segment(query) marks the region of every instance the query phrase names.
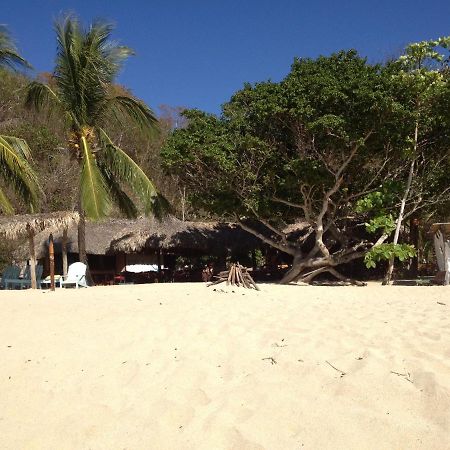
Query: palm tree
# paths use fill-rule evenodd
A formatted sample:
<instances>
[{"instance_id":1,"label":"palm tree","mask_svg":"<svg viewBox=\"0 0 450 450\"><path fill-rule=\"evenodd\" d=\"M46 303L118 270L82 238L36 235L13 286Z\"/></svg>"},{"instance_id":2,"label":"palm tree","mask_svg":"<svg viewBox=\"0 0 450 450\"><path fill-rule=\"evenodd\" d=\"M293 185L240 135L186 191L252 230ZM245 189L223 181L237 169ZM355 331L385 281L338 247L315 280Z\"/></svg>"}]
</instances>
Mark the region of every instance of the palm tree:
<instances>
[{"instance_id":1,"label":"palm tree","mask_svg":"<svg viewBox=\"0 0 450 450\"><path fill-rule=\"evenodd\" d=\"M7 66L13 69L18 66L30 68L31 67L25 59L20 56L11 38L11 36L8 30L4 25L0 25L0 63L2 66Z\"/></svg>"},{"instance_id":2,"label":"palm tree","mask_svg":"<svg viewBox=\"0 0 450 450\"><path fill-rule=\"evenodd\" d=\"M79 257L82 262L87 263L85 244L85 217L95 220L103 218L109 214L113 203L119 206L120 210L128 216L137 216L137 206L123 189L123 185L127 186L141 202L147 215L154 212L159 200L156 188L143 171L128 154L114 144L105 130L105 125L114 123L127 127L132 121L142 132L150 133L156 130L157 121L152 111L142 102L122 93L118 96L113 84L123 63L133 52L130 48L119 45L111 40L112 25L97 20L85 30L76 17L70 15L56 24L57 44L57 52L56 63L50 83L32 82L28 88L27 104L40 109L45 103L53 110L61 112L67 120L68 130L68 146L72 159L77 162L80 173L77 206L81 218L78 231Z\"/></svg>"},{"instance_id":3,"label":"palm tree","mask_svg":"<svg viewBox=\"0 0 450 450\"><path fill-rule=\"evenodd\" d=\"M31 152L25 140L16 137L3 135L0 134L0 176L7 185L11 186L16 193L32 212L36 210L41 190L35 173L31 165ZM5 26L0 26L0 68L13 69L19 66L26 67L30 67L28 63L19 55ZM10 201L4 191L0 187L0 210L6 214L14 214L14 209Z\"/></svg>"}]
</instances>

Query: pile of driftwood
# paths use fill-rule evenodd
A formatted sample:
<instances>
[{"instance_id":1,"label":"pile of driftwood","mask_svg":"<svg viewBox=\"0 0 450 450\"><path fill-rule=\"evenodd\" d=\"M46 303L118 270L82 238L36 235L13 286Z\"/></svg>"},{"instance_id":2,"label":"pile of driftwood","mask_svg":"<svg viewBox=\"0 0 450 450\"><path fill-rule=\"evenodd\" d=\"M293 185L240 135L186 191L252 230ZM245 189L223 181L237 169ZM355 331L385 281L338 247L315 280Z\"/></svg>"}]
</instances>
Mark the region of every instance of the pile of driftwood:
<instances>
[{"instance_id":1,"label":"pile of driftwood","mask_svg":"<svg viewBox=\"0 0 450 450\"><path fill-rule=\"evenodd\" d=\"M247 268L244 267L238 263L231 265L229 270L220 272L213 278L218 278L207 285L210 286L218 284L224 282L228 285L236 286L240 287L241 286L245 288L253 288L259 291L259 288L256 284L253 279L250 275Z\"/></svg>"}]
</instances>

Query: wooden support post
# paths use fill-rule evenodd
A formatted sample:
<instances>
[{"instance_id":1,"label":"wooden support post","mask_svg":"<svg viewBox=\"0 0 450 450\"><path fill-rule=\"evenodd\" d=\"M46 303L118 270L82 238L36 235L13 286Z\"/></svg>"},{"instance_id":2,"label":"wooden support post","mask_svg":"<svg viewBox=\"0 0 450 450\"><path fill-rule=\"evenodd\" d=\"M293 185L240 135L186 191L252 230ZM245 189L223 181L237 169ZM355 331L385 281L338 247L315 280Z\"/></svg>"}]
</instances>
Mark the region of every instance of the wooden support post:
<instances>
[{"instance_id":1,"label":"wooden support post","mask_svg":"<svg viewBox=\"0 0 450 450\"><path fill-rule=\"evenodd\" d=\"M450 285L450 241L445 241L444 244L444 268L445 272L444 279L444 283L445 287Z\"/></svg>"},{"instance_id":2,"label":"wooden support post","mask_svg":"<svg viewBox=\"0 0 450 450\"><path fill-rule=\"evenodd\" d=\"M34 242L34 232L28 225L27 227L29 244L30 254L30 270L31 282L31 286L32 290L37 288L36 273L36 260Z\"/></svg>"},{"instance_id":3,"label":"wooden support post","mask_svg":"<svg viewBox=\"0 0 450 450\"><path fill-rule=\"evenodd\" d=\"M158 275L161 271L161 251L158 247L157 252L157 259L158 271Z\"/></svg>"},{"instance_id":4,"label":"wooden support post","mask_svg":"<svg viewBox=\"0 0 450 450\"><path fill-rule=\"evenodd\" d=\"M64 228L63 232L62 241L62 256L63 276L66 277L67 275L68 268L67 249L67 238L68 232L67 228Z\"/></svg>"},{"instance_id":5,"label":"wooden support post","mask_svg":"<svg viewBox=\"0 0 450 450\"><path fill-rule=\"evenodd\" d=\"M49 257L50 277L50 290L53 291L55 290L55 268L54 249L54 245L53 236L54 235L50 234L49 239Z\"/></svg>"}]
</instances>

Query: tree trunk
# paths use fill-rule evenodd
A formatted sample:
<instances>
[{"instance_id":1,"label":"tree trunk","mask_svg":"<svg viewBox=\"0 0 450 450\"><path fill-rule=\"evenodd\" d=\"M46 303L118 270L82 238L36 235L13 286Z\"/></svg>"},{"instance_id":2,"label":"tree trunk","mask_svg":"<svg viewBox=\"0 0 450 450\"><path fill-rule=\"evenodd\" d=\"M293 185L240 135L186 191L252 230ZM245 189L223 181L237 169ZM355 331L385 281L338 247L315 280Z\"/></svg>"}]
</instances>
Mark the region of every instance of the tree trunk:
<instances>
[{"instance_id":1,"label":"tree trunk","mask_svg":"<svg viewBox=\"0 0 450 450\"><path fill-rule=\"evenodd\" d=\"M419 124L417 119L415 127L414 144L414 156L411 162L408 177L407 183L403 197L401 203L399 214L397 219L395 232L393 242L393 244L397 244L398 242L401 227L403 220L404 212L410 189L412 182L414 172L415 162L415 157L417 149L418 143L418 128ZM394 258L392 257L389 261L388 267L385 278L382 285L387 285L391 284L393 270L394 268Z\"/></svg>"},{"instance_id":2,"label":"tree trunk","mask_svg":"<svg viewBox=\"0 0 450 450\"><path fill-rule=\"evenodd\" d=\"M78 243L79 261L86 265L86 280L88 285L94 285L92 275L90 271L88 261L86 249L86 218L85 213L82 202L81 193L81 187L80 185L78 195L78 202L77 207L79 215L78 232ZM79 170L82 171L82 159L78 158L79 166ZM82 144L81 139L78 143L80 149Z\"/></svg>"},{"instance_id":3,"label":"tree trunk","mask_svg":"<svg viewBox=\"0 0 450 450\"><path fill-rule=\"evenodd\" d=\"M34 231L30 229L28 229L29 248L30 250L30 270L31 286L32 290L37 288L36 272L36 258L35 254L34 237Z\"/></svg>"},{"instance_id":4,"label":"tree trunk","mask_svg":"<svg viewBox=\"0 0 450 450\"><path fill-rule=\"evenodd\" d=\"M65 227L63 231L62 242L62 256L63 276L66 277L67 275L68 268L67 251L67 235L68 231Z\"/></svg>"},{"instance_id":5,"label":"tree trunk","mask_svg":"<svg viewBox=\"0 0 450 450\"><path fill-rule=\"evenodd\" d=\"M293 263L291 268L284 276L280 282L282 284L289 284L289 283L297 280L301 275L301 274L305 267L304 262L301 262L298 257L294 257Z\"/></svg>"},{"instance_id":6,"label":"tree trunk","mask_svg":"<svg viewBox=\"0 0 450 450\"><path fill-rule=\"evenodd\" d=\"M85 231L86 224L84 211L80 210L79 211L79 212L78 235L78 238L79 261L87 265L86 240Z\"/></svg>"}]
</instances>

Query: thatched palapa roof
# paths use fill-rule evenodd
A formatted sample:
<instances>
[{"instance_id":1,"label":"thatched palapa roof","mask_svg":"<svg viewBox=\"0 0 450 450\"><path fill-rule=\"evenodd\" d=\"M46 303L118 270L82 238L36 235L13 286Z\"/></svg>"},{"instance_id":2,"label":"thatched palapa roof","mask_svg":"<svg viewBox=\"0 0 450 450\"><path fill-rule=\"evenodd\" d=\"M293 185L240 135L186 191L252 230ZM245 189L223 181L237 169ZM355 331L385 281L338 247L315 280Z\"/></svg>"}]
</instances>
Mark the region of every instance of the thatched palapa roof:
<instances>
[{"instance_id":1,"label":"thatched palapa roof","mask_svg":"<svg viewBox=\"0 0 450 450\"><path fill-rule=\"evenodd\" d=\"M238 248L247 249L254 248L260 244L259 240L243 230L237 224L213 222L183 222L171 216L161 221L151 218L140 218L135 220L123 219L110 219L102 221L86 223L86 249L88 254L100 255L105 254L140 252L145 249L182 250L191 250L207 252L213 252L228 248ZM46 257L48 250L48 232L44 231L35 237L37 258ZM67 252L72 253L78 253L77 232L77 227L73 226L68 228ZM60 252L62 237L62 232L54 232L55 253Z\"/></svg>"},{"instance_id":2,"label":"thatched palapa roof","mask_svg":"<svg viewBox=\"0 0 450 450\"><path fill-rule=\"evenodd\" d=\"M63 229L78 223L79 219L78 213L71 211L64 212L59 212L32 214L5 216L0 216L0 234L4 235L9 239L16 239L25 235L30 231L31 231L35 234L39 233L45 229L55 230L59 229Z\"/></svg>"},{"instance_id":3,"label":"thatched palapa roof","mask_svg":"<svg viewBox=\"0 0 450 450\"><path fill-rule=\"evenodd\" d=\"M243 230L237 224L214 222L184 222L172 217L161 222L155 221L141 220L133 222L125 233L119 233L112 239L111 248L115 250L127 253L138 252L146 248L202 250L205 251L221 247L226 248L231 248L240 246L247 247L254 245L257 240L251 235Z\"/></svg>"}]
</instances>

